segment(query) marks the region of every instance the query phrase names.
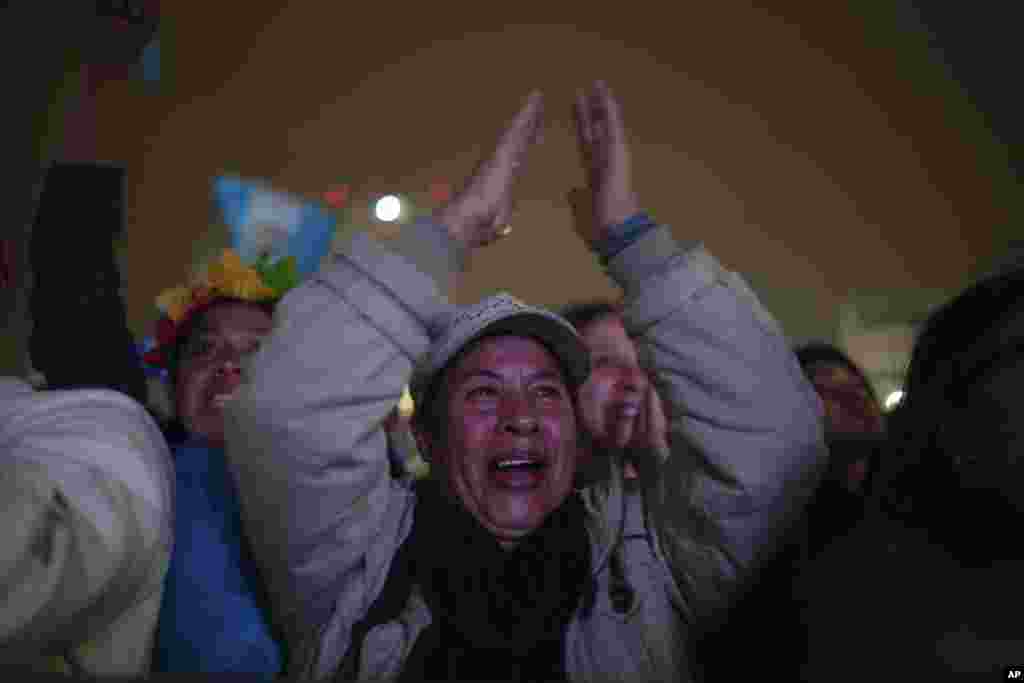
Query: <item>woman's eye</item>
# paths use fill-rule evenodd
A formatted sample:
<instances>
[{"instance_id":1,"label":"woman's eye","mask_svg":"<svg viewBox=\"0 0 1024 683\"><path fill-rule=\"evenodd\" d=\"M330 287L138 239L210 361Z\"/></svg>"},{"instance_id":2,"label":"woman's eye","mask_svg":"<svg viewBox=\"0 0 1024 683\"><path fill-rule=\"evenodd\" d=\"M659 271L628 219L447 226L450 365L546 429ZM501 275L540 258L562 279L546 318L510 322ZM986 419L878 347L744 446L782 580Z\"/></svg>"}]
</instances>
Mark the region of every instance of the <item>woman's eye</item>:
<instances>
[{"instance_id":1,"label":"woman's eye","mask_svg":"<svg viewBox=\"0 0 1024 683\"><path fill-rule=\"evenodd\" d=\"M202 338L198 338L189 343L186 349L186 355L191 358L198 358L207 356L211 354L214 348L214 344L210 341Z\"/></svg>"},{"instance_id":2,"label":"woman's eye","mask_svg":"<svg viewBox=\"0 0 1024 683\"><path fill-rule=\"evenodd\" d=\"M246 356L253 354L258 351L261 345L262 340L255 340L245 344L241 350L241 354Z\"/></svg>"},{"instance_id":3,"label":"woman's eye","mask_svg":"<svg viewBox=\"0 0 1024 683\"><path fill-rule=\"evenodd\" d=\"M561 398L563 393L560 387L553 385L547 385L536 388L536 391L538 395L545 399L556 399Z\"/></svg>"},{"instance_id":4,"label":"woman's eye","mask_svg":"<svg viewBox=\"0 0 1024 683\"><path fill-rule=\"evenodd\" d=\"M471 400L482 400L491 399L497 396L497 391L494 387L486 386L482 386L471 389L467 394L467 398Z\"/></svg>"}]
</instances>

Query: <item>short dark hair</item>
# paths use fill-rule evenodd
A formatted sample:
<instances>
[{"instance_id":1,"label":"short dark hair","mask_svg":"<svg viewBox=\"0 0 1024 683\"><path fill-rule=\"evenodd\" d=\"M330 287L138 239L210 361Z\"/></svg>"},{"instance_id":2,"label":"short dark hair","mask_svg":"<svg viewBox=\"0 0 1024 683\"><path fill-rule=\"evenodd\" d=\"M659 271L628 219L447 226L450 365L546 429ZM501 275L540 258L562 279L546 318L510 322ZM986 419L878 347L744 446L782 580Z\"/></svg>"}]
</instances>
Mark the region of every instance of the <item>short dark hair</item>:
<instances>
[{"instance_id":1,"label":"short dark hair","mask_svg":"<svg viewBox=\"0 0 1024 683\"><path fill-rule=\"evenodd\" d=\"M815 366L822 364L835 365L846 368L860 380L876 405L880 405L879 401L873 386L864 372L851 358L836 346L827 342L817 341L806 343L797 347L794 352L806 376L810 379Z\"/></svg>"},{"instance_id":2,"label":"short dark hair","mask_svg":"<svg viewBox=\"0 0 1024 683\"><path fill-rule=\"evenodd\" d=\"M1018 267L981 280L940 308L925 321L915 343L906 375L904 398L889 423L892 451L882 471L883 488L878 502L884 510L913 524L927 526L933 517L940 517L949 506L950 496L960 493L960 480L954 463L955 449L964 447L949 439L944 430L956 427L958 414L970 392L999 364L1024 355L1021 334L1005 334L1024 314L1024 268Z\"/></svg>"},{"instance_id":3,"label":"short dark hair","mask_svg":"<svg viewBox=\"0 0 1024 683\"><path fill-rule=\"evenodd\" d=\"M456 354L435 376L423 393L422 398L414 406L414 410L410 420L410 425L414 430L422 432L432 437L435 441L443 438L443 431L448 417L445 393L442 389L444 385L444 379L448 373L461 359L469 349L476 346L479 340L467 345ZM421 453L425 460L430 460L430 453Z\"/></svg>"},{"instance_id":4,"label":"short dark hair","mask_svg":"<svg viewBox=\"0 0 1024 683\"><path fill-rule=\"evenodd\" d=\"M1005 343L991 334L1005 327L1024 311L1024 266L977 283L931 315L926 321L917 338L908 367L905 391L908 401L916 394L947 398L970 386L989 359L995 357Z\"/></svg>"}]
</instances>

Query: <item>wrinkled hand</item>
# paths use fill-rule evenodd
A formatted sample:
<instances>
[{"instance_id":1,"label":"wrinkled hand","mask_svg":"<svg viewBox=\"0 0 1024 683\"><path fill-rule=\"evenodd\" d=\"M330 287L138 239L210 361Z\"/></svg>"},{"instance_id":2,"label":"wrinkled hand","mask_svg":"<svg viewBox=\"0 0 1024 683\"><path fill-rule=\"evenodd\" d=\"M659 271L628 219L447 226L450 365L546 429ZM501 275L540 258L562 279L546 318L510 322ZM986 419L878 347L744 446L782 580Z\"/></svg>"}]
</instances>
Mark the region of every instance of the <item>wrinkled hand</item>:
<instances>
[{"instance_id":1,"label":"wrinkled hand","mask_svg":"<svg viewBox=\"0 0 1024 683\"><path fill-rule=\"evenodd\" d=\"M510 222L512 211L512 188L519 175L528 149L540 137L543 103L541 92L534 91L529 97L526 103L502 134L493 155L482 162L460 191L434 214L435 220L445 226L453 239L467 247L476 247L488 244L499 238L503 229Z\"/></svg>"},{"instance_id":2,"label":"wrinkled hand","mask_svg":"<svg viewBox=\"0 0 1024 683\"><path fill-rule=\"evenodd\" d=\"M577 231L583 239L592 244L604 238L608 228L621 223L639 211L639 204L632 187L631 158L619 103L604 82L598 80L588 92L578 91L575 104L577 137L588 186L586 191L575 190L570 193L569 201L573 208Z\"/></svg>"},{"instance_id":3,"label":"wrinkled hand","mask_svg":"<svg viewBox=\"0 0 1024 683\"><path fill-rule=\"evenodd\" d=\"M653 384L648 384L639 414L634 417L624 417L611 410L613 402L598 394L609 386L595 383L586 383L582 389L583 393L580 398L581 416L585 427L591 435L599 452L608 453L624 459L628 478L635 478L637 469L644 470L644 462L653 455L660 460L666 458L668 453L668 421L665 415L663 404Z\"/></svg>"}]
</instances>

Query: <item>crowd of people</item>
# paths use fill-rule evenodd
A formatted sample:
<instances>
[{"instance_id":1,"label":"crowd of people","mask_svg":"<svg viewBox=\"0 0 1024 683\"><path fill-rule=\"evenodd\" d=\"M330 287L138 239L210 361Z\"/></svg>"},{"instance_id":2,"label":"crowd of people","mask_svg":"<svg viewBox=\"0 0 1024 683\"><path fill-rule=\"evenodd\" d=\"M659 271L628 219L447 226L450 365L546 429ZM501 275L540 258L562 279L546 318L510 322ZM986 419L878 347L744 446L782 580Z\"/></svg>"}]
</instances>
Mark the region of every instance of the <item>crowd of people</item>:
<instances>
[{"instance_id":1,"label":"crowd of people","mask_svg":"<svg viewBox=\"0 0 1024 683\"><path fill-rule=\"evenodd\" d=\"M459 193L386 243L359 233L318 272L297 285L279 286L228 249L196 280L161 295L156 347L145 360L168 370L175 415L161 424L130 393L140 385L123 366L105 382L93 367L63 373L58 387L38 391L14 377L0 382L3 505L0 509L0 662L7 666L93 675L240 671L266 678L361 680L725 680L749 671L807 681L950 677L988 673L1022 661L1016 571L1023 567L1013 530L1021 515L1019 444L1024 417L1016 399L1024 358L1024 263L978 281L930 317L916 343L901 405L886 417L864 372L837 347L821 343L794 348L741 276L724 268L702 245L696 225L685 243L643 209L633 185L630 152L619 102L602 81L575 99L576 129L587 186L571 193L575 231L624 293L620 299L569 303L556 313L499 293L470 306L452 306L446 295L474 254L508 235L514 187L543 124L543 95L533 92ZM403 470L412 443L430 468L423 477ZM407 389L415 402L411 419L397 419L396 406Z\"/></svg>"}]
</instances>

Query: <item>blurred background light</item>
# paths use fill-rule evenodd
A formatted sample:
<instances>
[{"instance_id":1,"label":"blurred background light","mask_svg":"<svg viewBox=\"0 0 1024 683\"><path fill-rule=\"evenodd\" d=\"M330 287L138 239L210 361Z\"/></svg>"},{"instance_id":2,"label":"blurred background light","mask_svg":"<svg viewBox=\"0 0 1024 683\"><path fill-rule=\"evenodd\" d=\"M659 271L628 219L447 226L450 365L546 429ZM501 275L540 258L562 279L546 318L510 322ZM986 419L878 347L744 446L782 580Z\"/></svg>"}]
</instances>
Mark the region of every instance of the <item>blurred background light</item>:
<instances>
[{"instance_id":1,"label":"blurred background light","mask_svg":"<svg viewBox=\"0 0 1024 683\"><path fill-rule=\"evenodd\" d=\"M374 214L378 220L386 222L391 222L395 221L400 217L402 208L400 199L394 195L387 195L377 200L374 210Z\"/></svg>"},{"instance_id":2,"label":"blurred background light","mask_svg":"<svg viewBox=\"0 0 1024 683\"><path fill-rule=\"evenodd\" d=\"M884 399L884 407L886 411L892 410L901 402L904 396L904 391L896 389L890 392Z\"/></svg>"},{"instance_id":3,"label":"blurred background light","mask_svg":"<svg viewBox=\"0 0 1024 683\"><path fill-rule=\"evenodd\" d=\"M407 385L404 389L398 405L400 417L407 419L411 417L414 411L414 403L409 389Z\"/></svg>"}]
</instances>

